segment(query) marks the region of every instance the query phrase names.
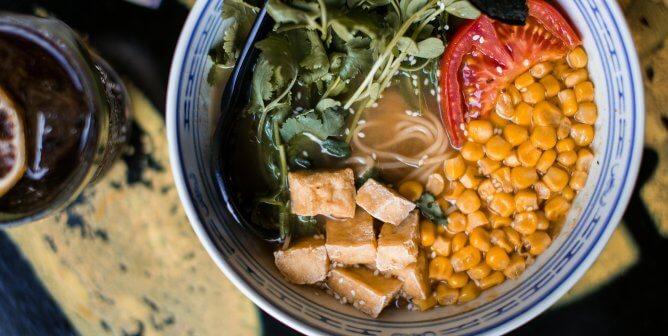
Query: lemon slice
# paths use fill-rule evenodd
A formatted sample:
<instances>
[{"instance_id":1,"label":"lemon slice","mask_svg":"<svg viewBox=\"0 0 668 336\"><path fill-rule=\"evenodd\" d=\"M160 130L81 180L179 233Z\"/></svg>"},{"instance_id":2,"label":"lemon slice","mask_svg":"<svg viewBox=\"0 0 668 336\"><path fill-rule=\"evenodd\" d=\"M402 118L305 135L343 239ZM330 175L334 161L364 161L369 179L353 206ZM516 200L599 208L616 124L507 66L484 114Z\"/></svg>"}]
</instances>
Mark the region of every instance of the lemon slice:
<instances>
[{"instance_id":1,"label":"lemon slice","mask_svg":"<svg viewBox=\"0 0 668 336\"><path fill-rule=\"evenodd\" d=\"M24 173L26 165L25 130L21 113L7 93L0 86L0 197L7 193L20 179Z\"/></svg>"}]
</instances>

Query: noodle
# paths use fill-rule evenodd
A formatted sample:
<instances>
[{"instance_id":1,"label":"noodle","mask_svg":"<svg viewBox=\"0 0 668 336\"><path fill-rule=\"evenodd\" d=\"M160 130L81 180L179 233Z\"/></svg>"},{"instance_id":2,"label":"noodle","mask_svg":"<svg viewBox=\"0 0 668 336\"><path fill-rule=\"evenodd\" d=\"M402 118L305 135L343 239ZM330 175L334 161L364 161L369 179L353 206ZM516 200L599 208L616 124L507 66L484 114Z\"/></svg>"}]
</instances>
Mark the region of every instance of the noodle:
<instances>
[{"instance_id":1,"label":"noodle","mask_svg":"<svg viewBox=\"0 0 668 336\"><path fill-rule=\"evenodd\" d=\"M358 167L358 172L362 172L371 167L375 167L386 173L398 177L399 181L416 180L426 182L428 176L440 168L443 162L451 156L447 136L439 118L430 111L425 111L421 116L409 115L402 107L406 103L396 103L403 99L396 90L388 93L383 100L390 100L373 111L368 111L365 121L359 123L357 127L357 133L353 135L351 142L354 154L344 163Z\"/></svg>"}]
</instances>

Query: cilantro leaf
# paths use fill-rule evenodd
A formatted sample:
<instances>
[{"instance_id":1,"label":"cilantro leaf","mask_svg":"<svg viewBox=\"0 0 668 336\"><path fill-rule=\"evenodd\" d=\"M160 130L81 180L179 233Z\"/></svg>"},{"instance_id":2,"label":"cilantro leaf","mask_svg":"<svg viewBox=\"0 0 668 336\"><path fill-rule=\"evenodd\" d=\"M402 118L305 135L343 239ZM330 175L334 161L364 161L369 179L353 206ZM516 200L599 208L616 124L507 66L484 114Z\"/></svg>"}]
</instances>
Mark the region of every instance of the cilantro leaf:
<instances>
[{"instance_id":1,"label":"cilantro leaf","mask_svg":"<svg viewBox=\"0 0 668 336\"><path fill-rule=\"evenodd\" d=\"M422 215L430 220L436 224L441 225L446 225L447 221L444 213L437 202L436 203L435 197L431 193L425 192L419 199L416 204L417 208L421 211Z\"/></svg>"},{"instance_id":2,"label":"cilantro leaf","mask_svg":"<svg viewBox=\"0 0 668 336\"><path fill-rule=\"evenodd\" d=\"M266 5L267 12L278 24L283 23L292 23L297 24L316 25L315 21L320 14L319 5L315 2L308 2L301 0L295 0L290 2L290 4L277 0L269 0Z\"/></svg>"},{"instance_id":3,"label":"cilantro leaf","mask_svg":"<svg viewBox=\"0 0 668 336\"><path fill-rule=\"evenodd\" d=\"M344 80L353 78L358 74L368 72L373 63L373 52L370 47L371 39L364 37L356 37L346 42L344 46L346 55L343 59L339 75Z\"/></svg>"},{"instance_id":4,"label":"cilantro leaf","mask_svg":"<svg viewBox=\"0 0 668 336\"><path fill-rule=\"evenodd\" d=\"M478 18L481 14L480 10L473 6L469 1L465 0L460 0L453 3L445 8L446 12L458 17L466 19L474 19Z\"/></svg>"},{"instance_id":5,"label":"cilantro leaf","mask_svg":"<svg viewBox=\"0 0 668 336\"><path fill-rule=\"evenodd\" d=\"M272 79L274 72L274 67L261 55L254 69L252 81L249 108L249 113L258 114L263 112L265 105L265 101L269 101L273 96L276 88L272 83Z\"/></svg>"},{"instance_id":6,"label":"cilantro leaf","mask_svg":"<svg viewBox=\"0 0 668 336\"><path fill-rule=\"evenodd\" d=\"M225 0L223 4L222 16L224 21L230 21L229 25L223 34L223 40L218 43L210 50L209 55L215 64L226 67L231 67L235 63L240 51L242 48L251 29L257 13L259 9L252 5L241 0Z\"/></svg>"},{"instance_id":7,"label":"cilantro leaf","mask_svg":"<svg viewBox=\"0 0 668 336\"><path fill-rule=\"evenodd\" d=\"M310 110L298 115L286 119L281 126L281 136L285 142L289 141L295 136L301 134L308 133L322 140L328 137L339 135L344 123L344 119L341 113L334 109L329 109L320 113Z\"/></svg>"}]
</instances>

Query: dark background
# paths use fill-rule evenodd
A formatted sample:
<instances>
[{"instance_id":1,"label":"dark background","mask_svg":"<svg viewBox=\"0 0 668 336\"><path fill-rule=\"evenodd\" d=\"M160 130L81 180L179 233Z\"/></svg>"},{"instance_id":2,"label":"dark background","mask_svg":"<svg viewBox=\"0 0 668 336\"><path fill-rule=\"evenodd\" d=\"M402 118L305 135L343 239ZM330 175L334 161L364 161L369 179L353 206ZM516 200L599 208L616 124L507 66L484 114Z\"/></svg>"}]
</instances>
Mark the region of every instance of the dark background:
<instances>
[{"instance_id":1,"label":"dark background","mask_svg":"<svg viewBox=\"0 0 668 336\"><path fill-rule=\"evenodd\" d=\"M638 182L623 218L640 251L640 261L624 274L579 301L558 309L549 310L511 334L518 335L613 335L642 334L666 329L661 322L668 317L668 294L667 273L668 243L659 234L638 194L639 189L656 169L658 157L652 150L645 149ZM175 0L165 0L158 10L144 8L118 0L0 0L0 11L31 13L39 6L64 21L87 37L89 41L112 65L116 70L144 91L153 104L164 112L168 74L172 55L181 28L189 9ZM68 335L77 333L36 276L29 263L5 233L0 230L0 335ZM266 335L289 335L295 332L263 313L262 318Z\"/></svg>"}]
</instances>

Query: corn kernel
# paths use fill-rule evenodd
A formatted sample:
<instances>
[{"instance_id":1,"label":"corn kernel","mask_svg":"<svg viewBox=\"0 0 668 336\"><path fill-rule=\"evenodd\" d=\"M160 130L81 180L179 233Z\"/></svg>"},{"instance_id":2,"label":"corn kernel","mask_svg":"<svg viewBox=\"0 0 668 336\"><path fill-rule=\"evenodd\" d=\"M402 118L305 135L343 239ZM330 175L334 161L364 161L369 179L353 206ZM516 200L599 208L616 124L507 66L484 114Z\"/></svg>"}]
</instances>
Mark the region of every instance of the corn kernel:
<instances>
[{"instance_id":1,"label":"corn kernel","mask_svg":"<svg viewBox=\"0 0 668 336\"><path fill-rule=\"evenodd\" d=\"M465 231L467 224L467 219L466 215L465 215L460 212L454 212L449 214L447 218L447 227L448 231L453 233L457 233Z\"/></svg>"},{"instance_id":2,"label":"corn kernel","mask_svg":"<svg viewBox=\"0 0 668 336\"><path fill-rule=\"evenodd\" d=\"M418 200L422 194L424 190L422 184L416 181L406 181L400 185L398 190L399 194L412 202L414 202Z\"/></svg>"},{"instance_id":3,"label":"corn kernel","mask_svg":"<svg viewBox=\"0 0 668 336\"><path fill-rule=\"evenodd\" d=\"M520 91L513 85L511 85L507 87L506 92L510 95L513 105L516 105L520 103L521 101L522 100Z\"/></svg>"},{"instance_id":4,"label":"corn kernel","mask_svg":"<svg viewBox=\"0 0 668 336\"><path fill-rule=\"evenodd\" d=\"M562 139L564 139L568 137L570 133L571 123L570 119L566 118L562 118L557 128L557 138L561 140Z\"/></svg>"},{"instance_id":5,"label":"corn kernel","mask_svg":"<svg viewBox=\"0 0 668 336\"><path fill-rule=\"evenodd\" d=\"M547 101L541 101L535 105L533 112L532 119L534 125L539 126L548 126L556 128L559 124L562 118L563 117L559 108L553 104Z\"/></svg>"},{"instance_id":6,"label":"corn kernel","mask_svg":"<svg viewBox=\"0 0 668 336\"><path fill-rule=\"evenodd\" d=\"M577 190L578 191L583 189L586 183L588 176L589 175L585 172L581 171L575 171L573 174L569 183L569 185L573 190Z\"/></svg>"},{"instance_id":7,"label":"corn kernel","mask_svg":"<svg viewBox=\"0 0 668 336\"><path fill-rule=\"evenodd\" d=\"M494 229L490 234L490 241L493 245L501 248L505 251L509 253L513 251L513 247L509 242L505 234L502 230L498 229Z\"/></svg>"},{"instance_id":8,"label":"corn kernel","mask_svg":"<svg viewBox=\"0 0 668 336\"><path fill-rule=\"evenodd\" d=\"M506 251L499 247L495 246L488 249L486 254L485 261L493 270L498 271L505 269L508 265L510 260L508 255Z\"/></svg>"},{"instance_id":9,"label":"corn kernel","mask_svg":"<svg viewBox=\"0 0 668 336\"><path fill-rule=\"evenodd\" d=\"M464 174L460 179L461 184L466 188L472 189L477 187L482 181L482 180L479 176L477 169L473 166L468 166Z\"/></svg>"},{"instance_id":10,"label":"corn kernel","mask_svg":"<svg viewBox=\"0 0 668 336\"><path fill-rule=\"evenodd\" d=\"M435 233L436 229L434 223L429 220L425 219L420 222L420 229L421 245L426 247L430 246L434 243L435 237Z\"/></svg>"},{"instance_id":11,"label":"corn kernel","mask_svg":"<svg viewBox=\"0 0 668 336\"><path fill-rule=\"evenodd\" d=\"M522 246L521 245L521 234L511 227L503 227L502 229L506 235L507 238L509 243L516 249L517 249Z\"/></svg>"},{"instance_id":12,"label":"corn kernel","mask_svg":"<svg viewBox=\"0 0 668 336\"><path fill-rule=\"evenodd\" d=\"M489 233L483 227L478 227L473 229L469 235L469 241L470 245L483 252L487 252L491 246Z\"/></svg>"},{"instance_id":13,"label":"corn kernel","mask_svg":"<svg viewBox=\"0 0 668 336\"><path fill-rule=\"evenodd\" d=\"M520 92L532 84L536 82L533 76L528 72L527 72L515 78L515 86Z\"/></svg>"},{"instance_id":14,"label":"corn kernel","mask_svg":"<svg viewBox=\"0 0 668 336\"><path fill-rule=\"evenodd\" d=\"M496 192L496 187L494 187L492 180L488 178L482 182L480 184L477 189L477 192L481 200L489 201Z\"/></svg>"},{"instance_id":15,"label":"corn kernel","mask_svg":"<svg viewBox=\"0 0 668 336\"><path fill-rule=\"evenodd\" d=\"M550 198L551 194L551 190L541 181L534 183L534 189L536 193L538 198L541 200L546 200Z\"/></svg>"},{"instance_id":16,"label":"corn kernel","mask_svg":"<svg viewBox=\"0 0 668 336\"><path fill-rule=\"evenodd\" d=\"M441 256L437 256L430 261L429 266L429 278L436 280L444 281L451 277L453 273L453 268L449 259Z\"/></svg>"},{"instance_id":17,"label":"corn kernel","mask_svg":"<svg viewBox=\"0 0 668 336\"><path fill-rule=\"evenodd\" d=\"M516 106L514 115L510 118L512 122L518 125L526 126L530 126L532 119L533 107L525 102L522 102Z\"/></svg>"},{"instance_id":18,"label":"corn kernel","mask_svg":"<svg viewBox=\"0 0 668 336\"><path fill-rule=\"evenodd\" d=\"M450 305L457 303L459 296L459 289L449 287L442 283L437 286L436 290L435 297L438 303L443 306Z\"/></svg>"},{"instance_id":19,"label":"corn kernel","mask_svg":"<svg viewBox=\"0 0 668 336\"><path fill-rule=\"evenodd\" d=\"M445 257L449 256L451 252L451 239L447 237L439 236L434 240L432 247L431 245L432 252L433 251L438 255Z\"/></svg>"},{"instance_id":20,"label":"corn kernel","mask_svg":"<svg viewBox=\"0 0 668 336\"><path fill-rule=\"evenodd\" d=\"M566 199L561 196L555 196L546 202L544 206L544 211L547 218L552 221L556 221L566 214L566 213L570 207L570 203Z\"/></svg>"},{"instance_id":21,"label":"corn kernel","mask_svg":"<svg viewBox=\"0 0 668 336\"><path fill-rule=\"evenodd\" d=\"M581 123L593 125L597 119L598 114L597 111L597 105L592 102L584 102L579 105L577 112L573 115L575 120Z\"/></svg>"},{"instance_id":22,"label":"corn kernel","mask_svg":"<svg viewBox=\"0 0 668 336\"><path fill-rule=\"evenodd\" d=\"M489 220L490 218L490 223L492 228L495 229L510 226L512 222L510 218L509 217L505 217L499 216L495 214L491 214Z\"/></svg>"},{"instance_id":23,"label":"corn kernel","mask_svg":"<svg viewBox=\"0 0 668 336\"><path fill-rule=\"evenodd\" d=\"M594 87L592 81L585 81L578 84L573 87L576 97L577 103L586 102L592 102L594 99Z\"/></svg>"},{"instance_id":24,"label":"corn kernel","mask_svg":"<svg viewBox=\"0 0 668 336\"><path fill-rule=\"evenodd\" d=\"M482 262L477 265L466 271L467 275L473 280L478 280L483 278L487 276L491 273L492 269L491 270L490 266L483 262Z\"/></svg>"},{"instance_id":25,"label":"corn kernel","mask_svg":"<svg viewBox=\"0 0 668 336\"><path fill-rule=\"evenodd\" d=\"M578 150L578 158L576 162L576 170L584 171L588 171L593 161L593 154L589 149L583 148Z\"/></svg>"},{"instance_id":26,"label":"corn kernel","mask_svg":"<svg viewBox=\"0 0 668 336\"><path fill-rule=\"evenodd\" d=\"M583 68L587 65L588 59L587 54L582 47L577 47L568 53L567 58L566 58L570 67L577 69Z\"/></svg>"},{"instance_id":27,"label":"corn kernel","mask_svg":"<svg viewBox=\"0 0 668 336\"><path fill-rule=\"evenodd\" d=\"M447 184L445 189L444 192L439 196L445 201L454 203L461 193L466 189L462 183L458 181L452 181Z\"/></svg>"},{"instance_id":28,"label":"corn kernel","mask_svg":"<svg viewBox=\"0 0 668 336\"><path fill-rule=\"evenodd\" d=\"M526 91L522 92L523 101L529 104L536 104L546 99L546 88L540 83L533 83L526 88Z\"/></svg>"},{"instance_id":29,"label":"corn kernel","mask_svg":"<svg viewBox=\"0 0 668 336\"><path fill-rule=\"evenodd\" d=\"M528 250L530 254L534 255L538 255L545 251L550 244L551 243L551 239L548 234L542 231L538 231L525 237L524 238L524 245Z\"/></svg>"},{"instance_id":30,"label":"corn kernel","mask_svg":"<svg viewBox=\"0 0 668 336\"><path fill-rule=\"evenodd\" d=\"M444 169L445 175L448 180L455 180L459 178L464 174L466 167L466 163L461 155L458 155L450 159L447 159L444 164Z\"/></svg>"},{"instance_id":31,"label":"corn kernel","mask_svg":"<svg viewBox=\"0 0 668 336\"><path fill-rule=\"evenodd\" d=\"M540 80L540 82L544 87L546 91L545 95L546 95L547 98L556 97L559 92L561 88L560 82L553 76L549 75L544 78Z\"/></svg>"},{"instance_id":32,"label":"corn kernel","mask_svg":"<svg viewBox=\"0 0 668 336\"><path fill-rule=\"evenodd\" d=\"M477 298L480 294L480 290L475 283L471 282L461 288L458 303L464 303L469 302Z\"/></svg>"},{"instance_id":33,"label":"corn kernel","mask_svg":"<svg viewBox=\"0 0 668 336\"><path fill-rule=\"evenodd\" d=\"M559 92L558 97L562 111L565 116L571 117L576 113L578 106L576 98L575 93L572 89L567 89Z\"/></svg>"},{"instance_id":34,"label":"corn kernel","mask_svg":"<svg viewBox=\"0 0 668 336\"><path fill-rule=\"evenodd\" d=\"M575 197L575 192L571 187L567 186L562 190L561 195L562 197L568 201L572 201Z\"/></svg>"},{"instance_id":35,"label":"corn kernel","mask_svg":"<svg viewBox=\"0 0 668 336\"><path fill-rule=\"evenodd\" d=\"M505 118L496 113L490 113L489 115L489 119L492 124L497 128L502 128L506 126L506 125L510 123L509 119L512 117L508 117L508 119Z\"/></svg>"},{"instance_id":36,"label":"corn kernel","mask_svg":"<svg viewBox=\"0 0 668 336\"><path fill-rule=\"evenodd\" d=\"M567 138L566 139L562 139L557 141L556 148L558 153L566 152L567 151L571 151L575 149L575 143L573 139Z\"/></svg>"},{"instance_id":37,"label":"corn kernel","mask_svg":"<svg viewBox=\"0 0 668 336\"><path fill-rule=\"evenodd\" d=\"M493 128L492 123L486 120L471 120L468 124L468 136L475 142L482 144L486 143L493 135Z\"/></svg>"},{"instance_id":38,"label":"corn kernel","mask_svg":"<svg viewBox=\"0 0 668 336\"><path fill-rule=\"evenodd\" d=\"M501 284L504 280L505 282L505 277L502 272L496 271L491 274L485 278L482 279L477 282L478 287L482 290L488 289L492 287Z\"/></svg>"},{"instance_id":39,"label":"corn kernel","mask_svg":"<svg viewBox=\"0 0 668 336\"><path fill-rule=\"evenodd\" d=\"M511 119L515 114L515 109L512 100L511 96L507 93L501 93L497 99L495 109L496 113L503 118L507 119Z\"/></svg>"},{"instance_id":40,"label":"corn kernel","mask_svg":"<svg viewBox=\"0 0 668 336\"><path fill-rule=\"evenodd\" d=\"M434 195L440 195L445 189L445 180L444 176L439 173L434 173L430 175L429 174L426 185L426 190L430 193Z\"/></svg>"},{"instance_id":41,"label":"corn kernel","mask_svg":"<svg viewBox=\"0 0 668 336\"><path fill-rule=\"evenodd\" d=\"M432 295L428 295L426 299L417 299L413 298L412 301L413 304L418 307L419 310L423 312L435 307L438 302L436 296Z\"/></svg>"},{"instance_id":42,"label":"corn kernel","mask_svg":"<svg viewBox=\"0 0 668 336\"><path fill-rule=\"evenodd\" d=\"M501 161L509 154L512 149L512 145L505 140L499 135L495 135L484 145L484 149L487 156L492 160Z\"/></svg>"},{"instance_id":43,"label":"corn kernel","mask_svg":"<svg viewBox=\"0 0 668 336\"><path fill-rule=\"evenodd\" d=\"M563 80L566 87L571 88L578 84L588 80L588 73L586 69L579 69L571 72L566 75L565 76Z\"/></svg>"},{"instance_id":44,"label":"corn kernel","mask_svg":"<svg viewBox=\"0 0 668 336\"><path fill-rule=\"evenodd\" d=\"M541 63L536 64L532 67L531 67L529 71L532 76L539 79L543 78L547 76L551 73L554 68L554 64L550 62L543 62Z\"/></svg>"},{"instance_id":45,"label":"corn kernel","mask_svg":"<svg viewBox=\"0 0 668 336\"><path fill-rule=\"evenodd\" d=\"M484 157L483 145L473 142L468 141L464 143L460 152L463 158L469 161L473 161L474 162L479 160Z\"/></svg>"},{"instance_id":46,"label":"corn kernel","mask_svg":"<svg viewBox=\"0 0 668 336\"><path fill-rule=\"evenodd\" d=\"M566 167L568 167L572 165L576 162L577 158L577 155L575 151L571 150L572 151L567 151L559 153L557 159L557 161L561 164Z\"/></svg>"},{"instance_id":47,"label":"corn kernel","mask_svg":"<svg viewBox=\"0 0 668 336\"><path fill-rule=\"evenodd\" d=\"M509 217L514 211L514 201L513 196L507 193L498 193L493 196L491 201L488 204L488 208L494 213L500 216L505 217Z\"/></svg>"},{"instance_id":48,"label":"corn kernel","mask_svg":"<svg viewBox=\"0 0 668 336\"><path fill-rule=\"evenodd\" d=\"M516 167L521 165L517 156L517 152L513 150L514 151L511 151L509 155L503 160L503 164L509 167Z\"/></svg>"},{"instance_id":49,"label":"corn kernel","mask_svg":"<svg viewBox=\"0 0 668 336\"><path fill-rule=\"evenodd\" d=\"M455 288L462 288L466 286L469 282L469 278L466 272L457 272L452 275L447 281L447 283L450 287ZM460 297L461 295L461 290L460 292Z\"/></svg>"},{"instance_id":50,"label":"corn kernel","mask_svg":"<svg viewBox=\"0 0 668 336\"><path fill-rule=\"evenodd\" d=\"M534 128L530 137L531 142L537 147L543 150L549 149L555 146L557 141L556 132L554 128L547 126L538 126Z\"/></svg>"},{"instance_id":51,"label":"corn kernel","mask_svg":"<svg viewBox=\"0 0 668 336\"><path fill-rule=\"evenodd\" d=\"M527 235L533 233L537 228L538 218L536 214L532 211L527 211L529 212L516 213L513 223L513 228L518 232L523 235Z\"/></svg>"},{"instance_id":52,"label":"corn kernel","mask_svg":"<svg viewBox=\"0 0 668 336\"><path fill-rule=\"evenodd\" d=\"M526 141L518 147L517 152L518 159L522 166L528 167L532 167L536 165L541 156L542 152L534 146L531 141Z\"/></svg>"},{"instance_id":53,"label":"corn kernel","mask_svg":"<svg viewBox=\"0 0 668 336\"><path fill-rule=\"evenodd\" d=\"M465 271L478 264L481 260L481 252L476 248L472 246L466 246L452 255L451 259L451 263L455 272L461 272Z\"/></svg>"},{"instance_id":54,"label":"corn kernel","mask_svg":"<svg viewBox=\"0 0 668 336\"><path fill-rule=\"evenodd\" d=\"M491 174L492 181L497 189L501 188L503 192L509 193L513 191L514 189L511 177L511 169L508 167L502 167L497 170ZM516 167L512 169L517 169Z\"/></svg>"},{"instance_id":55,"label":"corn kernel","mask_svg":"<svg viewBox=\"0 0 668 336\"><path fill-rule=\"evenodd\" d=\"M470 233L471 232L476 228L480 226L484 226L488 224L490 222L489 221L486 215L481 211L475 211L467 216L467 225L466 232ZM470 236L469 239L470 241Z\"/></svg>"},{"instance_id":56,"label":"corn kernel","mask_svg":"<svg viewBox=\"0 0 668 336\"><path fill-rule=\"evenodd\" d=\"M549 168L547 172L543 177L543 181L550 190L554 192L558 192L562 190L568 183L569 177L567 172L559 168L553 166Z\"/></svg>"},{"instance_id":57,"label":"corn kernel","mask_svg":"<svg viewBox=\"0 0 668 336\"><path fill-rule=\"evenodd\" d=\"M570 132L570 136L575 140L576 145L583 147L590 145L593 140L594 134L594 130L592 126L587 124L578 124L580 123L572 125Z\"/></svg>"},{"instance_id":58,"label":"corn kernel","mask_svg":"<svg viewBox=\"0 0 668 336\"><path fill-rule=\"evenodd\" d=\"M524 127L518 125L512 124L507 124L503 130L503 134L507 142L514 146L516 146L520 144L528 139L528 130Z\"/></svg>"},{"instance_id":59,"label":"corn kernel","mask_svg":"<svg viewBox=\"0 0 668 336\"><path fill-rule=\"evenodd\" d=\"M517 279L525 271L526 267L526 263L523 257L518 254L513 254L510 258L509 264L504 270L503 272L506 277L510 279Z\"/></svg>"},{"instance_id":60,"label":"corn kernel","mask_svg":"<svg viewBox=\"0 0 668 336\"><path fill-rule=\"evenodd\" d=\"M535 168L529 167L516 167L511 169L511 177L512 185L517 189L523 189L528 188L538 181L538 176Z\"/></svg>"},{"instance_id":61,"label":"corn kernel","mask_svg":"<svg viewBox=\"0 0 668 336\"><path fill-rule=\"evenodd\" d=\"M549 227L550 223L543 211L536 211L536 214L538 219L537 226L537 230L547 230Z\"/></svg>"},{"instance_id":62,"label":"corn kernel","mask_svg":"<svg viewBox=\"0 0 668 336\"><path fill-rule=\"evenodd\" d=\"M541 157L536 164L536 169L543 174L545 174L549 168L553 165L557 157L557 152L551 149L546 151L541 155Z\"/></svg>"},{"instance_id":63,"label":"corn kernel","mask_svg":"<svg viewBox=\"0 0 668 336\"><path fill-rule=\"evenodd\" d=\"M515 211L520 212L533 211L538 209L538 199L536 193L533 191L528 189L526 190L522 190L516 193L514 197L515 207Z\"/></svg>"},{"instance_id":64,"label":"corn kernel","mask_svg":"<svg viewBox=\"0 0 668 336\"><path fill-rule=\"evenodd\" d=\"M478 161L478 166L481 173L485 175L489 175L496 170L501 167L501 162L486 157Z\"/></svg>"},{"instance_id":65,"label":"corn kernel","mask_svg":"<svg viewBox=\"0 0 668 336\"><path fill-rule=\"evenodd\" d=\"M552 73L557 78L562 81L564 80L566 75L571 71L571 67L565 62L560 62L556 64L555 65L555 66Z\"/></svg>"},{"instance_id":66,"label":"corn kernel","mask_svg":"<svg viewBox=\"0 0 668 336\"><path fill-rule=\"evenodd\" d=\"M468 240L468 236L463 232L461 232L456 234L452 237L451 244L451 253L455 253L463 249L466 245Z\"/></svg>"}]
</instances>

